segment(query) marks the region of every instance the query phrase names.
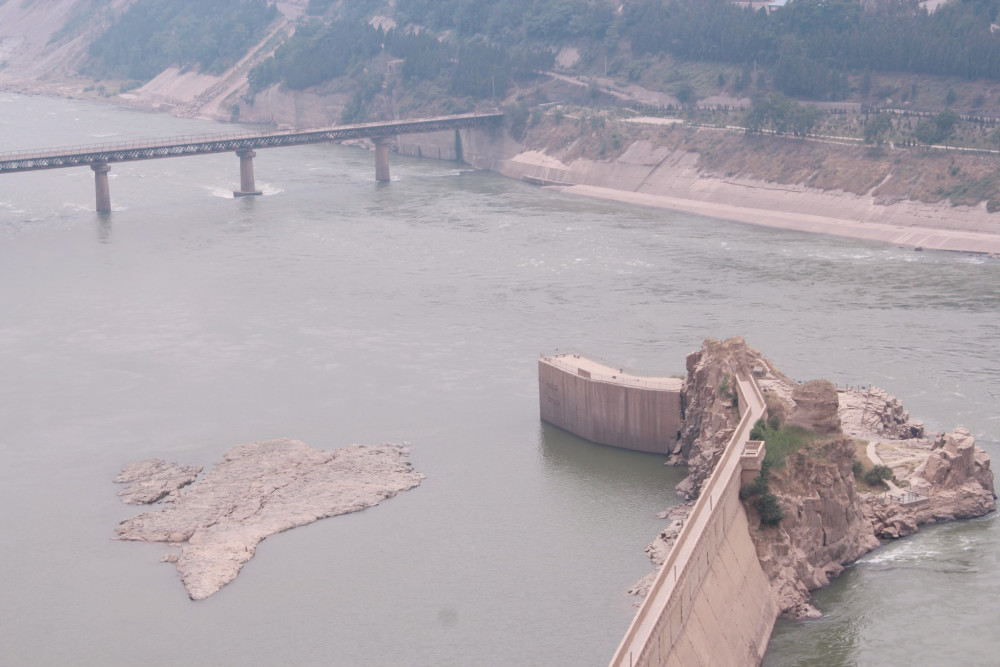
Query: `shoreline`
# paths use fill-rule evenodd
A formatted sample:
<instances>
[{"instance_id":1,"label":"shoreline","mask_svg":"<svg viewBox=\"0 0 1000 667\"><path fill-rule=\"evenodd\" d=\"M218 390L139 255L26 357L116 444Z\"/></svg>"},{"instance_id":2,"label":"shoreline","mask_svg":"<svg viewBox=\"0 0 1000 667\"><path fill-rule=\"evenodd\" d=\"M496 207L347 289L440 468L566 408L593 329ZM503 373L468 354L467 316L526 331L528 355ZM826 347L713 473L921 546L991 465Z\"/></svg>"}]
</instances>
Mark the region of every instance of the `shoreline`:
<instances>
[{"instance_id":1,"label":"shoreline","mask_svg":"<svg viewBox=\"0 0 1000 667\"><path fill-rule=\"evenodd\" d=\"M937 250L1000 257L1000 224L997 233L982 230L976 219L988 213L969 207L967 217L949 204L930 204L909 200L878 206L881 218L911 220L922 219L911 214L918 206L930 219L949 217L965 218L972 229L953 229L942 225L900 224L866 220L861 216L843 215L860 211L842 207L826 200L839 194L825 191L809 191L798 184L769 184L735 183L712 176L696 175L698 194L711 192L715 200L625 189L635 184L615 173L617 167L630 171L639 164L616 160L600 163L584 161L585 165L567 164L526 146L518 146L522 150L503 156L481 154L465 162L471 166L568 194L684 213L762 227L881 243L921 250ZM82 95L72 86L29 86L8 80L0 82L0 91L22 95L70 99L147 112L172 114L170 108L140 103L120 96L108 97ZM437 158L430 151L404 150L402 144L414 147L438 144L430 135L411 135L401 142L397 137L399 153L434 159L449 159L451 150L442 151L438 145ZM685 185L691 178L691 173L666 175L669 186ZM840 209L841 215L823 215L804 212L803 208L819 211ZM724 192L733 187L738 188L744 196L750 190L750 199ZM650 188L684 193L685 187L657 187ZM206 116L195 117L219 123L225 122ZM793 194L799 201L787 202L788 194ZM611 187L603 184L616 182L624 187ZM727 203L734 200L745 199L745 204ZM445 143L454 142L450 132Z\"/></svg>"},{"instance_id":2,"label":"shoreline","mask_svg":"<svg viewBox=\"0 0 1000 667\"><path fill-rule=\"evenodd\" d=\"M724 203L629 191L591 185L573 184L543 185L543 187L575 195L686 213L767 228L878 242L922 250L938 250L994 256L1000 255L1000 234L927 227L893 225L812 214L738 206Z\"/></svg>"}]
</instances>

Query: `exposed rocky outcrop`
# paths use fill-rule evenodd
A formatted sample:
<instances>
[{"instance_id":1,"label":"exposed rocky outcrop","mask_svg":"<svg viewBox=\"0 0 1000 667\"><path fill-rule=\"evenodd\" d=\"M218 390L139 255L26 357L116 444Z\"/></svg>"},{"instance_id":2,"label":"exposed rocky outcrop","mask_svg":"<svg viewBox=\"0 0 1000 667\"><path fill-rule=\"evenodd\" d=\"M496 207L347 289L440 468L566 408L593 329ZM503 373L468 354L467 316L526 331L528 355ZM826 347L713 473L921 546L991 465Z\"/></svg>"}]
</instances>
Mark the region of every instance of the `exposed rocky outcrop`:
<instances>
[{"instance_id":1,"label":"exposed rocky outcrop","mask_svg":"<svg viewBox=\"0 0 1000 667\"><path fill-rule=\"evenodd\" d=\"M677 488L678 493L688 498L697 497L703 482L708 478L740 418L736 388L736 376L748 376L752 373L791 382L771 365L758 351L748 346L743 338L737 337L724 340L706 339L699 351L689 354L687 358L687 374L682 391L685 408L681 436L671 462L689 466L689 475Z\"/></svg>"},{"instance_id":2,"label":"exposed rocky outcrop","mask_svg":"<svg viewBox=\"0 0 1000 667\"><path fill-rule=\"evenodd\" d=\"M798 616L818 616L819 612L808 604L810 590L826 585L851 562L879 545L866 516L863 502L856 489L852 468L854 444L850 438L838 438L813 446L808 446L788 458L784 467L770 472L770 490L779 497L785 518L775 527L762 526L752 504L747 507L759 560L770 580L778 608L783 612Z\"/></svg>"},{"instance_id":3,"label":"exposed rocky outcrop","mask_svg":"<svg viewBox=\"0 0 1000 667\"><path fill-rule=\"evenodd\" d=\"M870 387L863 389L849 387L839 394L839 416L845 431L871 440L872 436L883 436L894 439L920 438L924 436L923 422L910 420L910 416L900 400L879 387Z\"/></svg>"},{"instance_id":4,"label":"exposed rocky outcrop","mask_svg":"<svg viewBox=\"0 0 1000 667\"><path fill-rule=\"evenodd\" d=\"M787 420L787 425L800 427L821 434L833 434L841 432L841 423L838 413L838 395L835 385L827 380L811 380L795 387L792 396L794 407Z\"/></svg>"},{"instance_id":5,"label":"exposed rocky outcrop","mask_svg":"<svg viewBox=\"0 0 1000 667\"><path fill-rule=\"evenodd\" d=\"M333 451L316 450L299 441L284 439L234 446L201 481L178 493L173 503L160 510L148 512L122 522L115 530L117 539L167 543L180 548L180 554L170 553L162 560L175 563L191 599L204 599L234 579L247 561L254 555L257 544L270 535L324 518L365 509L418 485L425 476L412 470L406 446L388 444L373 446L352 445ZM129 487L157 489L170 488L178 477L179 466L156 464L130 468Z\"/></svg>"},{"instance_id":6,"label":"exposed rocky outcrop","mask_svg":"<svg viewBox=\"0 0 1000 667\"><path fill-rule=\"evenodd\" d=\"M822 586L843 570L843 566L878 545L855 487L852 469L853 441L835 436L789 459L783 469L771 472L770 491L776 495L786 516L778 527L761 526L760 518L750 502L747 506L754 542L762 568L769 578L778 608L797 615L819 615L808 603L809 590ZM815 432L837 436L840 432L837 392L833 384L822 379L797 385L757 351L747 346L743 339L735 338L724 341L706 340L701 350L688 356L688 373L684 387L686 413L676 457L689 463L691 475L678 486L678 492L694 497L712 470L740 417L733 383L736 376L754 375L765 394L770 411L776 418ZM647 549L654 563L664 560L682 523L675 519ZM632 590L641 595L644 581L640 581Z\"/></svg>"},{"instance_id":7,"label":"exposed rocky outcrop","mask_svg":"<svg viewBox=\"0 0 1000 667\"><path fill-rule=\"evenodd\" d=\"M125 504L151 504L159 501L172 502L180 489L193 483L202 471L201 466L186 466L169 463L161 459L151 459L123 466L121 473L113 481L127 486L117 493Z\"/></svg>"},{"instance_id":8,"label":"exposed rocky outcrop","mask_svg":"<svg viewBox=\"0 0 1000 667\"><path fill-rule=\"evenodd\" d=\"M939 444L916 470L902 481L909 482L909 488L883 497L870 497L868 509L876 534L884 538L901 537L915 532L921 524L981 516L996 509L994 479L989 456L983 449L976 447L974 438L966 428L957 428L953 433L942 435Z\"/></svg>"},{"instance_id":9,"label":"exposed rocky outcrop","mask_svg":"<svg viewBox=\"0 0 1000 667\"><path fill-rule=\"evenodd\" d=\"M658 571L662 566L675 543L694 506L692 501L671 507L658 515L660 519L667 519L671 521L652 542L647 545L645 551L655 569L634 583L627 593L631 595L646 596L656 577Z\"/></svg>"},{"instance_id":10,"label":"exposed rocky outcrop","mask_svg":"<svg viewBox=\"0 0 1000 667\"><path fill-rule=\"evenodd\" d=\"M899 537L916 531L921 523L979 516L995 509L993 478L989 458L964 428L942 437L939 443L923 440L923 424L911 421L900 401L879 388L840 391L826 379L796 384L740 338L722 341L707 339L700 350L688 356L688 375L683 388L686 408L681 437L671 463L689 463L690 475L677 487L680 494L696 498L738 422L737 400L732 383L735 375L753 375L764 392L771 420L812 431L818 436L769 470L768 492L775 496L785 517L775 526L763 525L752 501L745 504L759 561L769 578L777 606L782 612L797 616L819 616L819 612L808 604L810 590L827 585L845 566L880 544L878 537ZM910 487L888 494L859 494L853 468L857 444L853 438L868 440L898 439L899 456L893 467L900 483ZM657 568L666 559L685 518L670 514L671 522L646 549ZM642 596L653 579L652 575L636 583L631 592Z\"/></svg>"}]
</instances>

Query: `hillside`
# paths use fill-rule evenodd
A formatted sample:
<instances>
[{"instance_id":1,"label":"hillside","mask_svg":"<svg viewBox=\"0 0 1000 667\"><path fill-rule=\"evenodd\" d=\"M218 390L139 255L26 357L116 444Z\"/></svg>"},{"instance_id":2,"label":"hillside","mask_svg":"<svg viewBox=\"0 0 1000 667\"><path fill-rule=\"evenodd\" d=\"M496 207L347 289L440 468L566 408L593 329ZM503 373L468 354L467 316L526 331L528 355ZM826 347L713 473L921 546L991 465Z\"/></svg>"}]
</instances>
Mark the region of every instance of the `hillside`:
<instances>
[{"instance_id":1,"label":"hillside","mask_svg":"<svg viewBox=\"0 0 1000 667\"><path fill-rule=\"evenodd\" d=\"M693 155L699 177L771 183L868 197L878 207L905 201L970 207L983 213L1000 209L1000 172L994 165L1000 132L1000 36L989 28L1000 12L1000 0L952 0L932 13L908 3L796 0L770 14L720 0L633 0L620 4L604 0L515 0L499 5L478 0L346 0L226 0L206 9L192 2L165 3L161 0L54 0L49 3L0 3L0 87L26 92L97 98L194 117L298 127L461 112L502 106L508 115L509 143L497 157L507 159L524 150L542 150L559 162L617 160L638 140ZM994 231L992 217L976 213L973 228ZM627 122L643 115L670 119L659 124Z\"/></svg>"}]
</instances>

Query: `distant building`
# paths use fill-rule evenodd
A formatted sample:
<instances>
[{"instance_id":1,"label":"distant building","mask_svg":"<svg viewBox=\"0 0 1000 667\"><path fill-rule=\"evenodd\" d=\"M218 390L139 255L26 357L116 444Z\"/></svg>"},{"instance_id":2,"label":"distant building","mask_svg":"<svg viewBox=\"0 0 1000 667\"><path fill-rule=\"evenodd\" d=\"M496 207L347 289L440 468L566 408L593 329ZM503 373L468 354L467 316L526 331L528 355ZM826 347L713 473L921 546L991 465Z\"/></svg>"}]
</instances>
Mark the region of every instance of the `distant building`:
<instances>
[{"instance_id":1,"label":"distant building","mask_svg":"<svg viewBox=\"0 0 1000 667\"><path fill-rule=\"evenodd\" d=\"M749 8L755 11L762 10L769 13L774 9L785 5L788 0L730 0L730 4L743 8Z\"/></svg>"}]
</instances>

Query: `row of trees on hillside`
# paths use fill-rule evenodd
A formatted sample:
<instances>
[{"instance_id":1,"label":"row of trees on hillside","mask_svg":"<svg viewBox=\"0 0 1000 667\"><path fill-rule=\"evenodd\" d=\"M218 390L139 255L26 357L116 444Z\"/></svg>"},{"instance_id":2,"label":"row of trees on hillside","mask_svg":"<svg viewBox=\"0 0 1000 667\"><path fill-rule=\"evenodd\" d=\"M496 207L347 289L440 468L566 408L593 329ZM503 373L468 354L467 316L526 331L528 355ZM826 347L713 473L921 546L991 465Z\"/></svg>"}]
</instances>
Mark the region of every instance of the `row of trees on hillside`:
<instances>
[{"instance_id":1,"label":"row of trees on hillside","mask_svg":"<svg viewBox=\"0 0 1000 667\"><path fill-rule=\"evenodd\" d=\"M356 64L365 62L381 51L384 38L382 31L367 24L338 21L327 24L319 20L312 20L299 26L294 35L283 43L272 56L256 66L248 73L251 91L257 91L279 82L293 89L303 89L346 74Z\"/></svg>"},{"instance_id":2,"label":"row of trees on hillside","mask_svg":"<svg viewBox=\"0 0 1000 667\"><path fill-rule=\"evenodd\" d=\"M504 95L514 75L551 67L555 57L549 50L509 49L480 40L462 41L442 41L432 34L390 30L385 32L364 22L336 20L329 23L313 20L300 26L294 35L278 48L275 55L253 68L248 76L253 93L275 83L281 83L292 89L301 89L347 74L355 68L361 67L384 49L393 57L402 60L401 71L404 79L415 81L435 81L452 94L473 97L479 99Z\"/></svg>"},{"instance_id":3,"label":"row of trees on hillside","mask_svg":"<svg viewBox=\"0 0 1000 667\"><path fill-rule=\"evenodd\" d=\"M144 81L152 78L169 66L197 66L205 72L219 73L236 63L255 44L265 37L268 26L279 16L276 7L265 0L214 0L207 2L200 0L138 0L112 20L108 28L89 47L90 61L87 67L89 73L99 77L118 77Z\"/></svg>"},{"instance_id":4,"label":"row of trees on hillside","mask_svg":"<svg viewBox=\"0 0 1000 667\"><path fill-rule=\"evenodd\" d=\"M668 54L681 59L767 66L769 82L789 96L836 99L848 92L848 71L894 71L1000 80L1000 35L989 28L1000 16L1000 0L952 0L930 14L913 0L881 0L872 4L850 0L790 0L786 6L770 13L737 7L727 0L503 0L395 0L394 17L402 29L386 35L367 24L371 14L384 6L383 0L308 0L307 14L324 18L305 21L269 61L253 71L255 90L280 81L293 88L302 88L339 76L384 48L405 60L404 75L419 79L449 77L451 93L480 97L501 92L513 72L551 65L554 48L566 40L586 40L627 56ZM90 74L146 80L172 64L219 72L232 64L262 38L278 11L266 0L135 0L91 46ZM110 0L89 0L109 11Z\"/></svg>"},{"instance_id":5,"label":"row of trees on hillside","mask_svg":"<svg viewBox=\"0 0 1000 667\"><path fill-rule=\"evenodd\" d=\"M625 39L633 55L666 53L689 60L741 63L755 62L774 67L774 85L789 96L837 97L846 92L846 71L892 71L1000 79L1000 34L992 33L989 25L1000 20L1000 0L954 0L929 13L914 0L888 0L865 4L855 0L790 0L786 6L770 13L735 6L727 0L633 0L622 4L619 0L504 0L396 0L397 23L422 25L437 31L452 30L462 37L481 35L494 42L536 41L548 46L563 40L586 38L600 40L612 51Z\"/></svg>"},{"instance_id":6,"label":"row of trees on hillside","mask_svg":"<svg viewBox=\"0 0 1000 667\"><path fill-rule=\"evenodd\" d=\"M501 3L494 0L396 0L397 22L421 25L437 30L454 30L462 37L481 35L495 41L503 40L507 42L525 37L549 41L583 37L602 39L614 21L617 4L607 0L505 0Z\"/></svg>"},{"instance_id":7,"label":"row of trees on hillside","mask_svg":"<svg viewBox=\"0 0 1000 667\"><path fill-rule=\"evenodd\" d=\"M760 133L765 131L796 136L805 136L814 132L822 123L823 112L814 105L803 105L777 91L754 98L751 108L744 116L745 131L750 134ZM949 109L935 115L921 118L911 127L907 118L907 128L903 130L901 118L895 127L891 113L876 113L870 116L866 114L862 134L865 143L880 145L893 133L902 141L913 144L920 143L930 145L947 143L954 133L961 118L954 111Z\"/></svg>"},{"instance_id":8,"label":"row of trees on hillside","mask_svg":"<svg viewBox=\"0 0 1000 667\"><path fill-rule=\"evenodd\" d=\"M756 62L773 66L775 87L789 95L837 98L846 90L846 70L892 71L996 79L1000 79L1000 35L990 31L1000 12L1000 0L958 0L942 5L930 15L913 0L897 0L865 4L852 0L794 0L770 13L737 7L726 0L637 0L623 5L621 34L627 37L634 55L667 53L684 59L738 63Z\"/></svg>"}]
</instances>

